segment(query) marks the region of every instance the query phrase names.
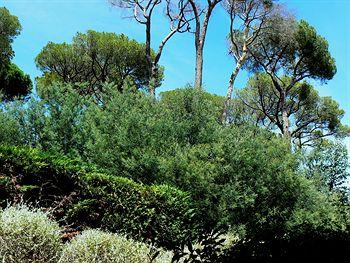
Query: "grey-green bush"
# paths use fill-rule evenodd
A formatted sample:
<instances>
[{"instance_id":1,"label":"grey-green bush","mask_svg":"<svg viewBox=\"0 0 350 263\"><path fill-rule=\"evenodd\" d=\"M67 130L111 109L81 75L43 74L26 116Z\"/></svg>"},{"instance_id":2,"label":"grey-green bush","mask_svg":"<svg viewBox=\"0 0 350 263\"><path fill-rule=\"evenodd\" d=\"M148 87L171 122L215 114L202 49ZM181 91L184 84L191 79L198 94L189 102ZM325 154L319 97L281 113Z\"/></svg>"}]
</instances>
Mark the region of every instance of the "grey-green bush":
<instances>
[{"instance_id":1,"label":"grey-green bush","mask_svg":"<svg viewBox=\"0 0 350 263\"><path fill-rule=\"evenodd\" d=\"M117 263L144 263L151 262L152 253L150 247L142 243L137 242L118 235L104 232L97 230L87 230L75 238L69 243L66 244L63 250L59 263L83 263L87 262L92 263L102 262L106 263L110 262ZM171 253L160 253L152 262L160 263L161 262L171 262Z\"/></svg>"},{"instance_id":2,"label":"grey-green bush","mask_svg":"<svg viewBox=\"0 0 350 263\"><path fill-rule=\"evenodd\" d=\"M21 205L6 208L4 211L0 212L0 261L8 263L49 262L57 262L57 257L61 250L60 235L60 229L57 223L50 220L45 212L37 210L30 210L27 206Z\"/></svg>"}]
</instances>

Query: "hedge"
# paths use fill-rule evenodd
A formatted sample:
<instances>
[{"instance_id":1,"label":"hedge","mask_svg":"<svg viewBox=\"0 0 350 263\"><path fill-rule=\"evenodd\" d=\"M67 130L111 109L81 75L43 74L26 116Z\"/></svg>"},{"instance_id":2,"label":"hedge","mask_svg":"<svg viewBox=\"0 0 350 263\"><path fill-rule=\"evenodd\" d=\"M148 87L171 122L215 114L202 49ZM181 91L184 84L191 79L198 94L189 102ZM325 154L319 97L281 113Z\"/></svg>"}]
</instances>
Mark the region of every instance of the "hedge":
<instances>
[{"instance_id":1,"label":"hedge","mask_svg":"<svg viewBox=\"0 0 350 263\"><path fill-rule=\"evenodd\" d=\"M125 234L135 239L150 242L169 249L173 248L182 242L196 236L197 222L195 210L188 194L173 187L165 185L158 185L150 186L137 183L128 178L111 175L81 161L27 147L19 147L0 145L0 201L3 208L9 202L14 203L22 201L33 203L45 208L50 208L56 219L63 224L68 224L78 228L92 227Z\"/></svg>"}]
</instances>

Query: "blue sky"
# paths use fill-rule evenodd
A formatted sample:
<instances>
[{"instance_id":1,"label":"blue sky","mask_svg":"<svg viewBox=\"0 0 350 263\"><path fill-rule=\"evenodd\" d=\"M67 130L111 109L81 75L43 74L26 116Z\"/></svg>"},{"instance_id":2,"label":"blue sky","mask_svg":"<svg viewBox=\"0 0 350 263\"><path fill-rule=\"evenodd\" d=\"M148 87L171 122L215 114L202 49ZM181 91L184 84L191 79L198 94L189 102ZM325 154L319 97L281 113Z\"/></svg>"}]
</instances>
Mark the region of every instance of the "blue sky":
<instances>
[{"instance_id":1,"label":"blue sky","mask_svg":"<svg viewBox=\"0 0 350 263\"><path fill-rule=\"evenodd\" d=\"M125 18L128 14L110 6L106 0L0 0L0 5L8 8L11 13L19 17L23 27L22 34L14 41L14 49L16 53L14 60L24 71L31 75L33 79L41 73L35 67L34 59L41 49L48 41L59 42L70 42L76 32L83 32L89 29L100 31L123 33L139 41L144 41L144 28L130 19ZM321 96L332 96L346 112L344 122L350 125L350 66L350 0L280 0L285 3L299 19L305 19L319 31L329 42L331 53L335 57L338 69L337 75L325 85L316 84ZM227 16L219 7L214 13L209 29L205 48L204 83L206 90L221 95L225 94L229 76L234 64L233 59L227 55L227 48L226 37L228 30ZM177 88L193 82L194 74L194 49L193 34L179 34L168 43L161 59L161 64L165 66L165 80L159 91ZM168 30L164 18L159 18L154 21L154 49ZM237 87L243 87L247 78L247 73L241 72L237 82Z\"/></svg>"}]
</instances>

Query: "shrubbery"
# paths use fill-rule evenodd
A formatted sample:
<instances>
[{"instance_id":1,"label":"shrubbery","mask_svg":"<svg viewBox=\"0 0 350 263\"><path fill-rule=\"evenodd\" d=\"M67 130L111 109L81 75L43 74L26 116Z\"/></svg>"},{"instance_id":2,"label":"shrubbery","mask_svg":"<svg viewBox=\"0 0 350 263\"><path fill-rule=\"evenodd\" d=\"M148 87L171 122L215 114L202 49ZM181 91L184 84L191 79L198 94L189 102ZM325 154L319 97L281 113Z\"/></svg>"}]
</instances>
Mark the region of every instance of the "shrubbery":
<instances>
[{"instance_id":1,"label":"shrubbery","mask_svg":"<svg viewBox=\"0 0 350 263\"><path fill-rule=\"evenodd\" d=\"M26 144L36 148L7 146L0 146L0 195L4 206L7 200L17 201L23 199L30 202L38 202L40 206L54 208L54 216L63 223L71 224L75 228L93 227L122 233L137 240L146 240L156 245L178 250L190 240L195 243L199 232L211 233L216 227L231 232L240 240L233 249L242 256L260 258L286 253L292 246L298 246L303 238L313 237L325 241L335 237L346 241L350 224L347 218L349 211L345 192L342 196L323 185L316 185L312 174L300 170L299 157L291 148L290 143L271 132L243 121L238 125L222 125L218 122L220 98L191 88L163 93L160 100L155 100L140 92L113 92L113 85L105 87L97 102L95 97L82 96L74 92L70 86L57 85L46 88L47 92L41 101L33 101L26 106L11 105L0 115L8 125L3 128L19 137L3 136L8 144Z\"/></svg>"},{"instance_id":2,"label":"shrubbery","mask_svg":"<svg viewBox=\"0 0 350 263\"><path fill-rule=\"evenodd\" d=\"M50 220L45 213L38 210L31 211L25 206L7 207L4 211L0 211L0 261L8 263L45 262L56 262L60 252L62 245L60 241L60 229L57 223Z\"/></svg>"},{"instance_id":3,"label":"shrubbery","mask_svg":"<svg viewBox=\"0 0 350 263\"><path fill-rule=\"evenodd\" d=\"M136 263L144 263L151 262L152 258L154 263L165 263L171 261L171 254L161 253L152 255L152 251L150 247L144 244L130 240L124 237L96 230L87 230L80 235L74 238L71 242L66 244L60 258L59 263L74 263L91 262Z\"/></svg>"},{"instance_id":4,"label":"shrubbery","mask_svg":"<svg viewBox=\"0 0 350 263\"><path fill-rule=\"evenodd\" d=\"M131 263L148 263L146 262L162 263L171 262L172 253L160 250L157 251L145 244L128 239L123 236L100 231L101 230L86 230L66 244L63 244L60 239L60 229L57 223L49 219L47 214L39 210L31 209L23 205L5 208L5 210L0 212L0 261L8 263L48 262L71 263L100 262Z\"/></svg>"},{"instance_id":5,"label":"shrubbery","mask_svg":"<svg viewBox=\"0 0 350 263\"><path fill-rule=\"evenodd\" d=\"M139 240L146 240L161 246L172 247L183 239L191 238L196 229L193 207L190 202L188 194L167 185L149 186L136 183L129 179L100 173L92 166L83 165L79 162L72 159L38 151L30 148L24 148L0 146L0 165L1 178L0 193L3 200L9 200L14 202L21 200L38 203L42 207L53 207L55 217L75 226L98 227L104 229L126 233Z\"/></svg>"}]
</instances>

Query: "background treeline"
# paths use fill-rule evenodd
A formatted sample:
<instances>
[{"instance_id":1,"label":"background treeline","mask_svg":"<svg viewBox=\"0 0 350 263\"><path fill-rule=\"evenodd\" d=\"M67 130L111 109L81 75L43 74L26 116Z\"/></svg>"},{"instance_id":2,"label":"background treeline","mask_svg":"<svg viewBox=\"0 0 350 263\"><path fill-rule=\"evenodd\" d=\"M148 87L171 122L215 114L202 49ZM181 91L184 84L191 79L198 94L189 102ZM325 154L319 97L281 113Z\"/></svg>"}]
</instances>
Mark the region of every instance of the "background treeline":
<instances>
[{"instance_id":1,"label":"background treeline","mask_svg":"<svg viewBox=\"0 0 350 263\"><path fill-rule=\"evenodd\" d=\"M172 261L187 260L191 262L290 262L303 259L331 262L349 254L350 233L348 188L346 183L349 173L348 152L340 140L349 134L349 127L341 122L344 112L332 98L320 96L307 79L330 80L336 72L335 62L329 53L327 41L305 21L297 21L280 6L270 1L208 1L206 7L190 0L175 2L157 0L140 2L136 0L113 2L114 5L133 9L136 20L146 26L146 44L139 43L123 35L91 31L76 34L71 43L48 43L36 57L36 64L43 73L36 81L36 91L29 93L30 85L13 83L9 86L0 78L3 95L0 111L0 201L3 208L9 203L27 202L51 211L51 215L69 232L76 233L88 228L97 228L126 235L130 238L149 243L156 247L173 251ZM208 22L214 8L222 4L229 15L232 27L228 35L230 51L237 63L230 78L227 97L222 97L207 93L201 87L204 41ZM158 65L162 50L173 34L188 31L195 22L196 66L195 86L164 92L155 97L155 90L161 83L165 69ZM172 22L171 32L157 51L150 50L149 33L151 16L158 6L167 5L166 14ZM9 64L13 54L11 43L20 30L18 19L10 14L6 8L1 8L3 25L16 28L1 35L1 49L8 52L3 61ZM246 85L233 99L235 77L242 68L254 72ZM235 19L241 20L236 28Z\"/></svg>"}]
</instances>

